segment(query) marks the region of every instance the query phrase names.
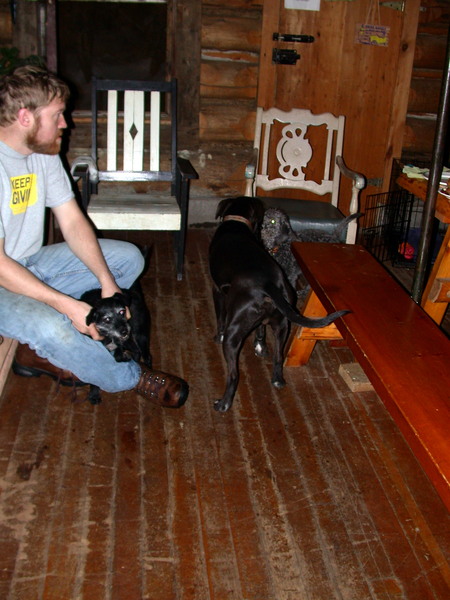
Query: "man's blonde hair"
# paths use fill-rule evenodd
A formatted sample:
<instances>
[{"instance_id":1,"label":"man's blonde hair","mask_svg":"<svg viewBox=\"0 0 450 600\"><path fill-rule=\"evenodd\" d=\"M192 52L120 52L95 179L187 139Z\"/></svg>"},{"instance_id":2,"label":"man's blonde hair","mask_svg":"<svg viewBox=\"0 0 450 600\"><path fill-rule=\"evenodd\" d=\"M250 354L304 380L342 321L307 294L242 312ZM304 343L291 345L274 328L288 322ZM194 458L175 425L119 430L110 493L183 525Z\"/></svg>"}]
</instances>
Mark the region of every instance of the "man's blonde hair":
<instances>
[{"instance_id":1,"label":"man's blonde hair","mask_svg":"<svg viewBox=\"0 0 450 600\"><path fill-rule=\"evenodd\" d=\"M16 68L11 74L7 75L0 79L0 126L6 126L12 123L16 120L19 109L26 108L34 113L38 108L46 106L51 103L54 98L58 98L65 102L68 100L70 93L68 86L55 75L44 68L32 65L29 65Z\"/></svg>"}]
</instances>

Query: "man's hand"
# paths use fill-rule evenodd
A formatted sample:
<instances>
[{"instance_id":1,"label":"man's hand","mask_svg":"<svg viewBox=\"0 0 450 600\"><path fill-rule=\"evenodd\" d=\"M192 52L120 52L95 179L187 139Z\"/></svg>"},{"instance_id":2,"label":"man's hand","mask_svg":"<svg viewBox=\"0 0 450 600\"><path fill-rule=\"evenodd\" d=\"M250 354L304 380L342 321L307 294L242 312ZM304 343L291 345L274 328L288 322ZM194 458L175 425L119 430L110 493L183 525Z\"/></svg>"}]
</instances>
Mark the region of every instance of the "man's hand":
<instances>
[{"instance_id":1,"label":"man's hand","mask_svg":"<svg viewBox=\"0 0 450 600\"><path fill-rule=\"evenodd\" d=\"M121 293L121 289L117 286L113 278L110 282L104 284L101 289L101 297L104 298L112 297L115 293Z\"/></svg>"},{"instance_id":2,"label":"man's hand","mask_svg":"<svg viewBox=\"0 0 450 600\"><path fill-rule=\"evenodd\" d=\"M101 294L102 298L106 298L111 297L116 293L122 293L122 291L117 285L114 280L113 280L109 286L105 285L102 287ZM129 308L130 307L126 307L126 317L128 321L131 317L131 314Z\"/></svg>"},{"instance_id":3,"label":"man's hand","mask_svg":"<svg viewBox=\"0 0 450 600\"><path fill-rule=\"evenodd\" d=\"M98 341L104 338L98 333L98 332L94 324L88 326L86 323L86 318L92 308L89 304L69 297L67 297L67 304L64 311L76 329L83 334L88 335Z\"/></svg>"}]
</instances>

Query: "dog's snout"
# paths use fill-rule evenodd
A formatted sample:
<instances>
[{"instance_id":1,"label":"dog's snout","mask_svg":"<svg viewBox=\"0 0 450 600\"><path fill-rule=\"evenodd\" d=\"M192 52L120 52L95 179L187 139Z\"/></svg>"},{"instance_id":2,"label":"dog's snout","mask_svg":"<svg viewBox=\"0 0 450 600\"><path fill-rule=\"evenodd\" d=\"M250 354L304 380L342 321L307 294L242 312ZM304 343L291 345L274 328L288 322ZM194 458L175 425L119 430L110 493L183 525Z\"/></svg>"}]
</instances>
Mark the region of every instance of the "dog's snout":
<instances>
[{"instance_id":1,"label":"dog's snout","mask_svg":"<svg viewBox=\"0 0 450 600\"><path fill-rule=\"evenodd\" d=\"M130 328L127 324L124 324L123 326L119 328L119 333L122 338L122 339L126 339L129 337L131 329Z\"/></svg>"}]
</instances>

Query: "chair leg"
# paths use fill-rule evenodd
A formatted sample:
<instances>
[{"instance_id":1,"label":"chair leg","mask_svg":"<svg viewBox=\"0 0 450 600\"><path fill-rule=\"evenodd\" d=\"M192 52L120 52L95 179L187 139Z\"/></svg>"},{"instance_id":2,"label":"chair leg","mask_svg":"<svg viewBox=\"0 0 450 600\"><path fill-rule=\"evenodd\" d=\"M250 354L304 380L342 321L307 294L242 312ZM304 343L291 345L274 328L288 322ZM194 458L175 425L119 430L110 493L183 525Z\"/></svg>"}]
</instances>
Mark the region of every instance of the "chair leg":
<instances>
[{"instance_id":1,"label":"chair leg","mask_svg":"<svg viewBox=\"0 0 450 600\"><path fill-rule=\"evenodd\" d=\"M333 322L331 325L321 329L312 329L305 327L297 326L291 336L288 349L284 364L287 367L296 367L307 364L317 341L321 339L341 339L342 337ZM316 294L310 289L303 311L303 316L314 317L321 317L326 315L326 311Z\"/></svg>"},{"instance_id":2,"label":"chair leg","mask_svg":"<svg viewBox=\"0 0 450 600\"><path fill-rule=\"evenodd\" d=\"M184 247L183 234L182 230L174 232L175 252L176 269L177 275L177 280L180 281L183 279L184 259Z\"/></svg>"},{"instance_id":3,"label":"chair leg","mask_svg":"<svg viewBox=\"0 0 450 600\"><path fill-rule=\"evenodd\" d=\"M182 216L181 227L180 231L175 232L176 256L176 260L177 280L180 281L183 279L184 264L184 260L186 240L186 231L187 227L186 220L188 220Z\"/></svg>"},{"instance_id":4,"label":"chair leg","mask_svg":"<svg viewBox=\"0 0 450 600\"><path fill-rule=\"evenodd\" d=\"M184 261L187 228L188 216L189 183L189 180L183 180L181 184L180 205L181 218L180 229L175 235L176 251L176 258L177 280L181 281L183 277Z\"/></svg>"}]
</instances>

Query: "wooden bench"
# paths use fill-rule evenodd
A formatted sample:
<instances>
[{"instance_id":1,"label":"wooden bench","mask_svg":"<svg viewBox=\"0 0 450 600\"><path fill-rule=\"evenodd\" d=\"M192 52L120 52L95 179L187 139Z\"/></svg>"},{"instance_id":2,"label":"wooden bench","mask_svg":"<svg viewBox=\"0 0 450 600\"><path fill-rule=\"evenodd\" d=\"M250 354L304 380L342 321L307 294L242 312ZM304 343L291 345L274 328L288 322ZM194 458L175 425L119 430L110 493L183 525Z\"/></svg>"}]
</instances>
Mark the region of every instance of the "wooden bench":
<instances>
[{"instance_id":1,"label":"wooden bench","mask_svg":"<svg viewBox=\"0 0 450 600\"><path fill-rule=\"evenodd\" d=\"M450 341L430 317L362 246L341 244L303 243L295 242L293 251L305 276L313 289L302 312L310 316L318 316L340 309L348 309L353 311L322 331L299 327L292 337L285 366L298 366L307 362L316 342L321 339L343 338L366 374L446 505L450 510Z\"/></svg>"}]
</instances>

